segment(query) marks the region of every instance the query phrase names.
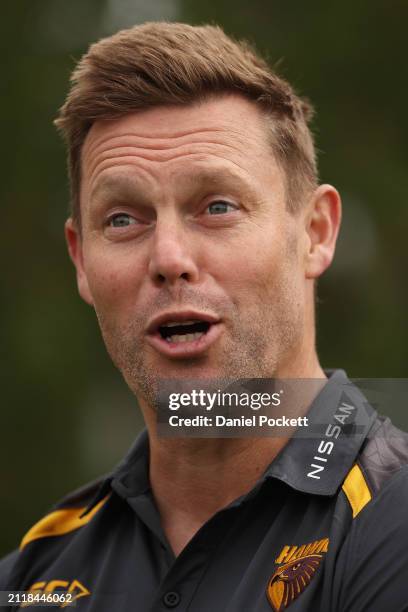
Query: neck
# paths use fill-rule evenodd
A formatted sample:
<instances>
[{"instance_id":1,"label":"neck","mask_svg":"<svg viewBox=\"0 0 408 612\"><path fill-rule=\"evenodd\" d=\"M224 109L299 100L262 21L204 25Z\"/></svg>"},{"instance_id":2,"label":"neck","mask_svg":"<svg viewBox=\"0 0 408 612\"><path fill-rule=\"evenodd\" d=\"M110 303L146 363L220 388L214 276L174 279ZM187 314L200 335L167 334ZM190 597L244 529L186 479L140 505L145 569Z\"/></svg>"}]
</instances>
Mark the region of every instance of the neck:
<instances>
[{"instance_id":1,"label":"neck","mask_svg":"<svg viewBox=\"0 0 408 612\"><path fill-rule=\"evenodd\" d=\"M289 437L239 438L159 438L157 435L155 411L140 400L149 434L150 446L150 460L149 473L152 490L161 518L164 531L176 555L180 552L201 526L217 512L235 499L250 491L269 465L288 442ZM299 378L326 378L316 358L308 363L301 373L297 370ZM307 411L313 398L309 398L308 402L300 407L297 416L303 416ZM289 372L282 372L286 378L291 377Z\"/></svg>"},{"instance_id":2,"label":"neck","mask_svg":"<svg viewBox=\"0 0 408 612\"><path fill-rule=\"evenodd\" d=\"M150 431L150 478L152 489L161 517L163 528L175 554L179 553L198 530L218 511L240 496L250 491L270 463L287 441L281 438L239 439L159 439Z\"/></svg>"}]
</instances>

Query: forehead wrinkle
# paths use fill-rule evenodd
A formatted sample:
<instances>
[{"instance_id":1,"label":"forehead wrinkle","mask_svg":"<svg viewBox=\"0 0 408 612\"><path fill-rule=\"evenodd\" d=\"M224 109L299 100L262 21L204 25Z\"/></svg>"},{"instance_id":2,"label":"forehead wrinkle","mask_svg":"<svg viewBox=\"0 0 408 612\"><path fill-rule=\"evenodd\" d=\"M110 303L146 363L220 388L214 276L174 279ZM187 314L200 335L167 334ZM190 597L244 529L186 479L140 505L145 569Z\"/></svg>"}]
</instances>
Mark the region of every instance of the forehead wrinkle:
<instances>
[{"instance_id":1,"label":"forehead wrinkle","mask_svg":"<svg viewBox=\"0 0 408 612\"><path fill-rule=\"evenodd\" d=\"M151 151L155 151L157 147L145 147L134 145L128 143L114 146L107 149L105 148L94 156L95 162L97 164L99 156L103 159L113 158L117 155L120 157L125 156L127 153L131 156L133 152L138 157L138 152ZM158 149L161 152L156 156L142 154L144 155L139 156L152 161L156 159L166 161L172 158L171 151L180 149L194 147L194 145L213 146L228 148L233 150L237 150L234 146L227 143L212 141L201 141L194 143L182 143L178 145L170 147Z\"/></svg>"},{"instance_id":2,"label":"forehead wrinkle","mask_svg":"<svg viewBox=\"0 0 408 612\"><path fill-rule=\"evenodd\" d=\"M180 153L168 159L157 160L143 157L142 159L138 158L138 161L151 161L155 164L161 165L172 162L182 157L200 162L210 163L213 158L223 161L223 167L218 166L213 169L209 168L204 171L209 180L211 174L216 175L219 181L222 173L227 177L242 181L242 172L252 181L252 176L246 167L229 157L227 158L213 152L209 155L202 152L198 153L191 153ZM133 169L137 168L137 172L141 171L149 175L149 172L143 163L133 164L135 163L123 163L127 159L134 160L134 156L124 156L117 158L108 158L101 160L95 168L90 177L90 183L94 182L96 176L111 167L117 167L126 166ZM184 178L199 174L190 169L183 174ZM239 169L239 173L236 173L227 168L230 163ZM116 159L116 163L111 161L111 159Z\"/></svg>"},{"instance_id":3,"label":"forehead wrinkle","mask_svg":"<svg viewBox=\"0 0 408 612\"><path fill-rule=\"evenodd\" d=\"M211 128L203 130L194 130L173 136L165 137L162 134L157 136L150 135L149 137L132 133L127 133L110 135L102 139L96 139L95 144L88 140L90 134L84 143L83 152L84 157L90 157L98 155L101 149L123 147L134 147L142 149L163 150L174 148L179 146L191 144L198 144L208 142L216 144L224 144L226 134L234 140L238 141L246 145L249 135L245 135L236 130L228 129L219 129ZM207 136L210 132L214 135L214 139L208 139ZM109 142L113 143L111 147L107 146Z\"/></svg>"},{"instance_id":4,"label":"forehead wrinkle","mask_svg":"<svg viewBox=\"0 0 408 612\"><path fill-rule=\"evenodd\" d=\"M150 170L139 164L136 169L134 164L128 163L122 158L115 163L110 162L110 160L102 161L95 169L89 179L90 198L95 197L95 193L100 189L103 190L105 185L111 181L111 188L114 182L118 182L116 177L125 177L126 181L130 180L129 173L129 169L134 178L132 182L133 184L141 179L143 181L150 185L149 189L153 189L152 183L154 183L155 179ZM106 171L113 169L111 168L122 169L111 176L110 174L106 174Z\"/></svg>"},{"instance_id":5,"label":"forehead wrinkle","mask_svg":"<svg viewBox=\"0 0 408 612\"><path fill-rule=\"evenodd\" d=\"M214 144L217 150L223 149L230 153L241 153L236 147L227 143L215 143L210 141L208 142L200 142L199 147L200 151L191 151L192 148L197 148L189 144L184 144L174 147L170 150L160 151L160 153L155 155L150 155L145 152L151 149L127 147L116 147L112 149L105 150L93 159L93 163L90 164L89 171L92 178L98 167L106 161L112 160L123 161L127 159L139 160L140 162L147 161L162 163L172 161L184 156L199 155L203 156L207 155L212 156L216 156L214 149ZM180 149L188 149L185 151L180 151ZM230 154L227 158L231 159Z\"/></svg>"},{"instance_id":6,"label":"forehead wrinkle","mask_svg":"<svg viewBox=\"0 0 408 612\"><path fill-rule=\"evenodd\" d=\"M244 182L252 183L253 182L251 174L246 167L242 166L230 158L227 159L220 155L214 154L210 157L219 159L224 163L221 165L219 165L213 168L207 168L202 171L202 174L209 176L217 176L217 180L221 180L222 176L230 178L238 181L242 184ZM231 164L236 167L240 170L237 172L228 167ZM208 161L208 157L204 159L198 161ZM242 175L243 172L245 175L245 179Z\"/></svg>"},{"instance_id":7,"label":"forehead wrinkle","mask_svg":"<svg viewBox=\"0 0 408 612\"><path fill-rule=\"evenodd\" d=\"M259 144L259 139L249 133L244 133L231 125L227 127L223 128L210 128L197 130L197 129L177 133L167 138L161 134L157 136L151 135L140 135L129 132L124 132L121 134L112 134L102 138L95 137L91 131L86 138L82 152L82 159L97 157L102 152L109 149L113 150L122 147L134 147L141 150L146 149L161 151L168 150L186 145L203 144L213 144L217 146L227 146L238 149L242 145L246 151L251 140L256 144ZM215 134L213 139L202 139L202 134L206 135L210 133ZM174 141L186 139L188 137L187 142L174 143ZM232 142L225 142L225 135L229 136ZM266 140L262 134L262 141ZM105 145L112 143L111 147Z\"/></svg>"},{"instance_id":8,"label":"forehead wrinkle","mask_svg":"<svg viewBox=\"0 0 408 612\"><path fill-rule=\"evenodd\" d=\"M218 128L213 128L205 128L179 132L175 134L166 134L161 133L160 135L144 134L137 134L134 132L125 132L118 134L111 134L99 139L90 132L87 137L86 141L84 145L84 150L89 149L89 153L93 154L98 152L98 148L103 146L111 140L116 140L120 139L133 138L143 140L152 141L150 140L162 141L157 148L167 148L164 144L166 140L178 140L193 135L197 135L198 137L202 134L205 134L209 132L220 133L225 133L228 129ZM95 144L91 144L92 140L96 140Z\"/></svg>"},{"instance_id":9,"label":"forehead wrinkle","mask_svg":"<svg viewBox=\"0 0 408 612\"><path fill-rule=\"evenodd\" d=\"M150 155L145 153L146 149L134 149L127 147L122 149L118 147L116 154L111 150L100 155L100 159L96 158L93 165L89 169L91 177L97 169L98 166L110 160L122 161L127 159L142 162L146 161L151 162L156 162L159 164L179 159L180 157L199 156L204 158L207 156L222 157L221 153L217 155L214 151L213 143L207 143L200 143L205 146L200 147L201 151L191 151L191 147L182 145L159 155ZM217 145L217 149L222 148L236 153L237 151L233 146L221 144L223 145ZM188 151L174 151L181 148L186 148ZM224 158L232 161L230 156Z\"/></svg>"}]
</instances>

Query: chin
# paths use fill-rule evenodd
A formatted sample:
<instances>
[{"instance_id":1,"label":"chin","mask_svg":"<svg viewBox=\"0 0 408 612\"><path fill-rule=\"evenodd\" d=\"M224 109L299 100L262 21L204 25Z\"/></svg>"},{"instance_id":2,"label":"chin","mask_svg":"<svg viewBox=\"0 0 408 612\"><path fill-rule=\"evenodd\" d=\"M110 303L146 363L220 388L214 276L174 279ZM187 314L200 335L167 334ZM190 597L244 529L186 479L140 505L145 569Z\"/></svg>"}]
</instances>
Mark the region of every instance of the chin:
<instances>
[{"instance_id":1,"label":"chin","mask_svg":"<svg viewBox=\"0 0 408 612\"><path fill-rule=\"evenodd\" d=\"M195 360L187 359L174 364L169 365L166 367L160 367L160 377L164 379L171 380L202 379L222 378L225 377L225 372L220 368L208 363L203 363L204 359L199 361Z\"/></svg>"}]
</instances>

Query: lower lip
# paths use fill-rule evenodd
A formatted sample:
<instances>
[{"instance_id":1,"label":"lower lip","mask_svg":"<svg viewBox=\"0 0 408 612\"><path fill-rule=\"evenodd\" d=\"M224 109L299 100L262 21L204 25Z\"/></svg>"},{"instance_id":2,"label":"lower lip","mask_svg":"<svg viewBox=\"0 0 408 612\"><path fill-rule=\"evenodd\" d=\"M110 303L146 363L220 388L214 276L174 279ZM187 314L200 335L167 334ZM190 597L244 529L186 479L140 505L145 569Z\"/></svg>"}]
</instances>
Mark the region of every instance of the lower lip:
<instances>
[{"instance_id":1,"label":"lower lip","mask_svg":"<svg viewBox=\"0 0 408 612\"><path fill-rule=\"evenodd\" d=\"M211 324L207 332L200 337L192 341L176 343L169 342L163 338L159 332L153 335L147 336L148 342L159 352L170 358L182 358L199 356L207 350L218 338L222 331L220 323Z\"/></svg>"}]
</instances>

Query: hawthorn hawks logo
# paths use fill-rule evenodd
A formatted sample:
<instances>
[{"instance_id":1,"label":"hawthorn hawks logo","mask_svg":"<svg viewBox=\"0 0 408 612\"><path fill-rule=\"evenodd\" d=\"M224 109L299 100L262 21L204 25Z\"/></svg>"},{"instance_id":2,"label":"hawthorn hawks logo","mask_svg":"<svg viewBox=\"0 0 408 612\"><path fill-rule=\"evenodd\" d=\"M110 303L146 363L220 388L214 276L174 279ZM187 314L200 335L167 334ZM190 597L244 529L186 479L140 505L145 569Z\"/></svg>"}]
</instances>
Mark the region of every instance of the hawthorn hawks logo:
<instances>
[{"instance_id":1,"label":"hawthorn hawks logo","mask_svg":"<svg viewBox=\"0 0 408 612\"><path fill-rule=\"evenodd\" d=\"M275 572L268 583L267 590L267 597L275 612L283 612L305 589L311 581L323 558L328 549L328 538L301 546L284 547L275 562L278 564L284 562Z\"/></svg>"}]
</instances>

